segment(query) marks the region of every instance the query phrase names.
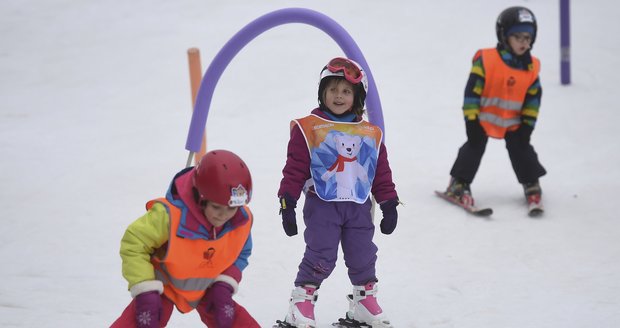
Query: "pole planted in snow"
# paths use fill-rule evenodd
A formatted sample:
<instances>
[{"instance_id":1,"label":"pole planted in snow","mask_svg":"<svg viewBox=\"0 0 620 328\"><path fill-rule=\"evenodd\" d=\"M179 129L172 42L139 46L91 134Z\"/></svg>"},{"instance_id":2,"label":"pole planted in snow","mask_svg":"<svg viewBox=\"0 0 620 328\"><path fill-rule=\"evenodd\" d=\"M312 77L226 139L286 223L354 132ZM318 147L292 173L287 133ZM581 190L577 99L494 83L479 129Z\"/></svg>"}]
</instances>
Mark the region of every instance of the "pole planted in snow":
<instances>
[{"instance_id":1,"label":"pole planted in snow","mask_svg":"<svg viewBox=\"0 0 620 328\"><path fill-rule=\"evenodd\" d=\"M571 83L570 64L570 21L569 0L560 0L560 39L561 47L560 51L561 57L561 85L567 85Z\"/></svg>"}]
</instances>

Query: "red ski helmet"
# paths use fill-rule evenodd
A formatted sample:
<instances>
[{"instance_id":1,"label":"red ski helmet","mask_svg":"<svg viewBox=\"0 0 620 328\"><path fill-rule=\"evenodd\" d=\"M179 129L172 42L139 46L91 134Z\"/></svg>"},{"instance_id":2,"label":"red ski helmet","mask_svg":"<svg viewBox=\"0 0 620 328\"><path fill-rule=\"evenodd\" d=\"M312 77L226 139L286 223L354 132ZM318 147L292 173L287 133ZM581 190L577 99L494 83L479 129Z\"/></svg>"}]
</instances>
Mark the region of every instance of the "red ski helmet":
<instances>
[{"instance_id":1,"label":"red ski helmet","mask_svg":"<svg viewBox=\"0 0 620 328\"><path fill-rule=\"evenodd\" d=\"M252 184L251 175L247 166L242 159L232 152L225 150L214 150L206 153L200 160L194 171L192 182L198 193L199 197L199 203L206 200L233 207L237 207L245 205L250 202L252 191Z\"/></svg>"}]
</instances>

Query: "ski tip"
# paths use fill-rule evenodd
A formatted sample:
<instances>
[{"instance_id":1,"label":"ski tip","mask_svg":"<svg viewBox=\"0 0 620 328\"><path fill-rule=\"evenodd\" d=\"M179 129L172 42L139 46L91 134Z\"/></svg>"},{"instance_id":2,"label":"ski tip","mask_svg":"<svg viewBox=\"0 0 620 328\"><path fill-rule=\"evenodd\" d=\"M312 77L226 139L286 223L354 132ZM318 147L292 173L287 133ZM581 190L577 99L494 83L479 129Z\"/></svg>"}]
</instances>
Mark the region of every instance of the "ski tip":
<instances>
[{"instance_id":1,"label":"ski tip","mask_svg":"<svg viewBox=\"0 0 620 328\"><path fill-rule=\"evenodd\" d=\"M528 211L528 216L532 218L536 218L540 217L544 214L544 210L541 208L535 208Z\"/></svg>"},{"instance_id":2,"label":"ski tip","mask_svg":"<svg viewBox=\"0 0 620 328\"><path fill-rule=\"evenodd\" d=\"M477 215L475 216L486 217L490 216L494 213L493 212L492 208L485 208L481 209L478 209L474 211L472 211L472 214Z\"/></svg>"}]
</instances>

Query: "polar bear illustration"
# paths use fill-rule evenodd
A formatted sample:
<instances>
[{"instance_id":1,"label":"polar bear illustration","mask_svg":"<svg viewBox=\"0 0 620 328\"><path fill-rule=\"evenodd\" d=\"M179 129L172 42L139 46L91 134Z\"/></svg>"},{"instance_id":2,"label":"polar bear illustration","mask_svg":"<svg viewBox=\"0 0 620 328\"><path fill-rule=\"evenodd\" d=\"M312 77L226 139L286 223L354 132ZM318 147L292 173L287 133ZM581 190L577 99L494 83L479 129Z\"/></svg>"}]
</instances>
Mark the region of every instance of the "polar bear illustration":
<instances>
[{"instance_id":1,"label":"polar bear illustration","mask_svg":"<svg viewBox=\"0 0 620 328\"><path fill-rule=\"evenodd\" d=\"M357 157L362 145L362 138L358 136L346 135L335 135L334 138L336 149L338 153L336 161L320 178L326 182L335 175L337 199L354 199L359 198L356 193L355 188L358 179L366 183L369 181L367 172L362 165L358 162Z\"/></svg>"}]
</instances>

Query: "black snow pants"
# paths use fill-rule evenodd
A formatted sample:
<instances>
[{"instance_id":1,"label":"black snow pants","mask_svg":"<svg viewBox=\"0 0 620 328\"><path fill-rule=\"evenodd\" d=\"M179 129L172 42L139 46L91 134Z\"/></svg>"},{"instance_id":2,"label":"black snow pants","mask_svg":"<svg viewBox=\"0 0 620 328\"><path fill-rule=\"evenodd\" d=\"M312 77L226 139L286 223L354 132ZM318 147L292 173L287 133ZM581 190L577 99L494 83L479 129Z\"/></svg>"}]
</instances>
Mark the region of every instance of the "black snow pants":
<instances>
[{"instance_id":1,"label":"black snow pants","mask_svg":"<svg viewBox=\"0 0 620 328\"><path fill-rule=\"evenodd\" d=\"M519 183L528 183L538 181L538 178L546 174L546 171L539 161L538 156L533 147L529 142L523 143L516 132L507 132L504 139L511 163ZM472 182L479 168L488 140L486 136L476 143L468 141L460 147L457 158L454 163L450 173L452 177L458 178L465 182L470 183Z\"/></svg>"}]
</instances>

